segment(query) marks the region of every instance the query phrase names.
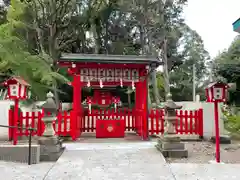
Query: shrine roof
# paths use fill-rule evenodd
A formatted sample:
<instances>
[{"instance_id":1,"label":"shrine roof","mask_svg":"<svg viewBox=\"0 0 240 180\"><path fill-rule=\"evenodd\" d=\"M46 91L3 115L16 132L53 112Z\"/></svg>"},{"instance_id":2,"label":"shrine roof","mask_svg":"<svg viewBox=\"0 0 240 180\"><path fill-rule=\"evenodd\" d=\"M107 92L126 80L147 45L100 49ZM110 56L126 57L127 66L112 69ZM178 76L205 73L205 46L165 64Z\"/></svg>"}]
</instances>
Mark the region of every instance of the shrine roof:
<instances>
[{"instance_id":1,"label":"shrine roof","mask_svg":"<svg viewBox=\"0 0 240 180\"><path fill-rule=\"evenodd\" d=\"M22 78L23 77L17 76L12 76L11 78L3 82L3 84L7 83L6 84L11 81L15 81L20 84L27 86L29 86L31 85Z\"/></svg>"},{"instance_id":2,"label":"shrine roof","mask_svg":"<svg viewBox=\"0 0 240 180\"><path fill-rule=\"evenodd\" d=\"M61 62L95 62L99 63L118 64L156 64L156 67L163 64L163 63L158 57L150 56L146 56L128 55L114 55L96 54L65 54L65 53L61 55L58 61Z\"/></svg>"},{"instance_id":3,"label":"shrine roof","mask_svg":"<svg viewBox=\"0 0 240 180\"><path fill-rule=\"evenodd\" d=\"M216 85L224 85L228 87L229 87L228 84L226 84L220 81L215 81L217 82L213 82L207 85L206 87L207 89L212 87Z\"/></svg>"}]
</instances>

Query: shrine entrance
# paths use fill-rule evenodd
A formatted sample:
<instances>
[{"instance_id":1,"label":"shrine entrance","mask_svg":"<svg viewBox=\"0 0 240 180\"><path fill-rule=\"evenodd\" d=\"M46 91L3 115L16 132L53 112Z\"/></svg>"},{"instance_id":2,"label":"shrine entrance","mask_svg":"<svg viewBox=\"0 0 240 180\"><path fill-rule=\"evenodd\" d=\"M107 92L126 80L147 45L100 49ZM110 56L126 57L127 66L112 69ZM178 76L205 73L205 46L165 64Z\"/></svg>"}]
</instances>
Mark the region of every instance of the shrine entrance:
<instances>
[{"instance_id":1,"label":"shrine entrance","mask_svg":"<svg viewBox=\"0 0 240 180\"><path fill-rule=\"evenodd\" d=\"M68 73L74 78L71 84L73 88L73 105L71 123L72 124L71 129L73 139L76 139L80 137L82 133L95 130L97 138L124 137L126 130L131 130L137 133L144 140L148 140L148 101L147 103L148 78L149 74L162 64L160 60L154 57L138 56L103 55L97 54L62 54L58 61L59 66L68 67ZM113 89L118 86L121 87L126 86L131 87L135 92L135 103L133 107L127 108L122 107L120 98L110 92L109 88ZM83 99L81 93L82 89L86 87L93 89L93 95ZM85 119L89 119L87 123Z\"/></svg>"}]
</instances>

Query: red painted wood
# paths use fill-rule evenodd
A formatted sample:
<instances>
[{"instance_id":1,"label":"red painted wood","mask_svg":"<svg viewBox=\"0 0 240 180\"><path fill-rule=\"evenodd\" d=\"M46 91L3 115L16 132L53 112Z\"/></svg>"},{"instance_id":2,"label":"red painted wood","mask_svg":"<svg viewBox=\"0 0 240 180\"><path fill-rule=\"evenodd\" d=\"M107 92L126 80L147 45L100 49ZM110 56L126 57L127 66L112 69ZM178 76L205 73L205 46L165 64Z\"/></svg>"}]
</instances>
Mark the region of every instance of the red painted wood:
<instances>
[{"instance_id":1,"label":"red painted wood","mask_svg":"<svg viewBox=\"0 0 240 180\"><path fill-rule=\"evenodd\" d=\"M28 129L26 128L29 128L29 118L30 120L29 112L26 112L26 115L24 119L25 119L25 125L26 129L23 131L25 131L25 135L28 136L30 134Z\"/></svg>"},{"instance_id":2,"label":"red painted wood","mask_svg":"<svg viewBox=\"0 0 240 180\"><path fill-rule=\"evenodd\" d=\"M55 131L57 135L60 135L62 127L62 120L63 118L62 113L58 113L57 118L55 122L56 122L57 128L55 127L56 130Z\"/></svg>"},{"instance_id":3,"label":"red painted wood","mask_svg":"<svg viewBox=\"0 0 240 180\"><path fill-rule=\"evenodd\" d=\"M66 136L67 134L67 124L69 117L67 111L64 111L64 117L63 130L63 135Z\"/></svg>"},{"instance_id":4,"label":"red painted wood","mask_svg":"<svg viewBox=\"0 0 240 180\"><path fill-rule=\"evenodd\" d=\"M13 112L12 109L9 109L8 114L8 120L9 126L14 126ZM13 139L13 129L12 128L8 128L8 133L9 141L12 141Z\"/></svg>"},{"instance_id":5,"label":"red painted wood","mask_svg":"<svg viewBox=\"0 0 240 180\"><path fill-rule=\"evenodd\" d=\"M192 134L193 134L193 113L191 110L189 116L189 122L190 120L189 125L189 133Z\"/></svg>"},{"instance_id":6,"label":"red painted wood","mask_svg":"<svg viewBox=\"0 0 240 180\"><path fill-rule=\"evenodd\" d=\"M201 136L203 136L203 109L199 109L198 112L198 116L199 130L198 134Z\"/></svg>"},{"instance_id":7,"label":"red painted wood","mask_svg":"<svg viewBox=\"0 0 240 180\"><path fill-rule=\"evenodd\" d=\"M151 110L149 116L151 119L149 129L150 127L150 131L149 131L151 135L153 135L155 131L154 125L155 121L154 115L155 111L153 110Z\"/></svg>"},{"instance_id":8,"label":"red painted wood","mask_svg":"<svg viewBox=\"0 0 240 180\"><path fill-rule=\"evenodd\" d=\"M183 120L183 111L182 110L178 111L179 113L179 118L180 120L179 125L180 125L179 129L179 133L182 134L183 134L183 123L184 125Z\"/></svg>"},{"instance_id":9,"label":"red painted wood","mask_svg":"<svg viewBox=\"0 0 240 180\"><path fill-rule=\"evenodd\" d=\"M193 118L195 122L194 125L193 129L193 133L196 134L197 134L199 130L198 126L199 127L198 113L198 110L195 110L193 113Z\"/></svg>"},{"instance_id":10,"label":"red painted wood","mask_svg":"<svg viewBox=\"0 0 240 180\"><path fill-rule=\"evenodd\" d=\"M35 122L36 115L35 117L35 112L31 112L31 128L36 128L35 126L36 120ZM32 131L32 136L33 136L37 134L36 131Z\"/></svg>"},{"instance_id":11,"label":"red painted wood","mask_svg":"<svg viewBox=\"0 0 240 180\"><path fill-rule=\"evenodd\" d=\"M161 125L160 124L163 120L162 118L161 120L160 113L163 111L159 110L155 110L156 119L155 117L156 125L156 129L155 133L158 134L162 133L161 132Z\"/></svg>"},{"instance_id":12,"label":"red painted wood","mask_svg":"<svg viewBox=\"0 0 240 180\"><path fill-rule=\"evenodd\" d=\"M184 112L184 133L188 134L189 133L188 126L188 121L189 115L188 117L188 112L186 109Z\"/></svg>"},{"instance_id":13,"label":"red painted wood","mask_svg":"<svg viewBox=\"0 0 240 180\"><path fill-rule=\"evenodd\" d=\"M74 75L73 80L73 109L74 113L72 113L71 121L74 121L72 122L71 123L71 131L72 140L76 140L81 134L81 119L82 114L81 99L81 85L82 87L80 80L80 75Z\"/></svg>"},{"instance_id":14,"label":"red painted wood","mask_svg":"<svg viewBox=\"0 0 240 180\"><path fill-rule=\"evenodd\" d=\"M116 120L108 119L104 120L98 119L96 122L96 138L119 138L124 137L125 129L125 121L123 120Z\"/></svg>"},{"instance_id":15,"label":"red painted wood","mask_svg":"<svg viewBox=\"0 0 240 180\"><path fill-rule=\"evenodd\" d=\"M220 139L219 124L219 119L218 106L218 102L214 102L214 107L215 123L215 137L216 141L215 139L216 143L215 142L216 146L216 154L215 152L216 156L216 162L219 163L220 163Z\"/></svg>"},{"instance_id":16,"label":"red painted wood","mask_svg":"<svg viewBox=\"0 0 240 180\"><path fill-rule=\"evenodd\" d=\"M38 118L37 122L37 126L38 130L37 131L37 135L40 136L44 133L45 129L45 125L43 121L42 122L43 113L39 112L37 114L37 120Z\"/></svg>"},{"instance_id":17,"label":"red painted wood","mask_svg":"<svg viewBox=\"0 0 240 180\"><path fill-rule=\"evenodd\" d=\"M23 114L24 113L20 112L18 123L19 127L18 132L18 136L23 136L23 131L26 131L22 129L23 125L23 121L24 119Z\"/></svg>"},{"instance_id":18,"label":"red painted wood","mask_svg":"<svg viewBox=\"0 0 240 180\"><path fill-rule=\"evenodd\" d=\"M177 110L176 111L176 118L177 116L176 120L175 124L176 122L175 126L175 130L178 135L179 133L179 123L180 125L179 118L180 120L179 115L180 112Z\"/></svg>"},{"instance_id":19,"label":"red painted wood","mask_svg":"<svg viewBox=\"0 0 240 180\"><path fill-rule=\"evenodd\" d=\"M19 119L18 121L19 116L18 118L19 104L19 99L15 99L14 103L15 101L14 108L14 126L17 127L18 123ZM17 133L18 129L17 128L13 128L13 145L16 145L18 140L18 136Z\"/></svg>"}]
</instances>

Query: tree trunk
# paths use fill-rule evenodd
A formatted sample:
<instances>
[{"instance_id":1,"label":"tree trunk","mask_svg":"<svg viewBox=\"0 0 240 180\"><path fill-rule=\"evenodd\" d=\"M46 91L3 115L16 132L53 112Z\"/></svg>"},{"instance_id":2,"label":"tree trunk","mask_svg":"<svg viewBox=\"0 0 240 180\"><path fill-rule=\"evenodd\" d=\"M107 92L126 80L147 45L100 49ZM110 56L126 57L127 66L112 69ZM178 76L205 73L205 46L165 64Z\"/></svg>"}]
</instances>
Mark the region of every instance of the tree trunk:
<instances>
[{"instance_id":1,"label":"tree trunk","mask_svg":"<svg viewBox=\"0 0 240 180\"><path fill-rule=\"evenodd\" d=\"M96 29L96 25L94 24L92 24L91 28L92 34L93 32L93 37L95 45L94 49L94 53L97 54L100 52L100 46L98 42L98 38Z\"/></svg>"},{"instance_id":2,"label":"tree trunk","mask_svg":"<svg viewBox=\"0 0 240 180\"><path fill-rule=\"evenodd\" d=\"M164 82L165 96L165 100L166 100L168 95L170 92L170 87L169 78L168 65L167 50L167 40L165 37L163 44L163 60L164 64L163 68L164 72L163 74L164 78Z\"/></svg>"},{"instance_id":3,"label":"tree trunk","mask_svg":"<svg viewBox=\"0 0 240 180\"><path fill-rule=\"evenodd\" d=\"M154 70L151 75L152 79L153 93L155 101L155 103L159 105L160 103L160 98L158 89L157 84L156 71Z\"/></svg>"}]
</instances>

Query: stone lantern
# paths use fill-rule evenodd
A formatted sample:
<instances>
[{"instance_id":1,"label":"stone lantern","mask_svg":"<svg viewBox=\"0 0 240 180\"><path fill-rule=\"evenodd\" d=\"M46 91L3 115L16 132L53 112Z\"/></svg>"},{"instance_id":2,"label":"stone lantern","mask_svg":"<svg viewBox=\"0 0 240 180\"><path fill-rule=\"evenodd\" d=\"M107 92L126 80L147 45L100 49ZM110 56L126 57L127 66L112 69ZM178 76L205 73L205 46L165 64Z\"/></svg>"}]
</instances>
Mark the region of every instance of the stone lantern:
<instances>
[{"instance_id":1,"label":"stone lantern","mask_svg":"<svg viewBox=\"0 0 240 180\"><path fill-rule=\"evenodd\" d=\"M177 109L181 109L182 107L183 106L179 106L172 100L172 96L170 93L167 97L167 100L164 106L165 112L165 118L167 125L165 129L164 130L165 134L176 134L176 129L175 131L176 127L175 127L176 125L177 120L178 122L178 116L177 118L176 111Z\"/></svg>"},{"instance_id":2,"label":"stone lantern","mask_svg":"<svg viewBox=\"0 0 240 180\"><path fill-rule=\"evenodd\" d=\"M181 109L182 107L183 106L179 106L172 100L172 96L170 93L167 98L167 100L164 106L165 110L165 115L166 127L164 130L164 135L159 137L158 142L158 143L156 146L159 151L162 152L163 156L166 157L179 158L186 157L188 156L188 152L185 148L185 144L181 142L180 136L177 134L176 133L175 127L178 120L178 118L176 114L176 109Z\"/></svg>"},{"instance_id":3,"label":"stone lantern","mask_svg":"<svg viewBox=\"0 0 240 180\"><path fill-rule=\"evenodd\" d=\"M57 113L57 106L54 99L53 100L54 96L50 91L48 94L47 92L47 99L43 105L42 106L42 107L44 114L43 120L45 124L45 130L43 136L48 136L46 137L53 136L54 136L55 132L54 131L53 126L52 124L56 117Z\"/></svg>"},{"instance_id":4,"label":"stone lantern","mask_svg":"<svg viewBox=\"0 0 240 180\"><path fill-rule=\"evenodd\" d=\"M53 122L56 118L57 114L57 107L54 99L54 95L50 92L48 93L47 94L47 98L45 102L41 107L43 110L44 115L42 119L44 121L45 125L45 130L43 136L39 138L38 142L40 145L40 160L43 161L55 161L59 158L62 153L64 149L62 146L62 142L61 141L55 134L53 127Z\"/></svg>"}]
</instances>

